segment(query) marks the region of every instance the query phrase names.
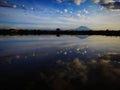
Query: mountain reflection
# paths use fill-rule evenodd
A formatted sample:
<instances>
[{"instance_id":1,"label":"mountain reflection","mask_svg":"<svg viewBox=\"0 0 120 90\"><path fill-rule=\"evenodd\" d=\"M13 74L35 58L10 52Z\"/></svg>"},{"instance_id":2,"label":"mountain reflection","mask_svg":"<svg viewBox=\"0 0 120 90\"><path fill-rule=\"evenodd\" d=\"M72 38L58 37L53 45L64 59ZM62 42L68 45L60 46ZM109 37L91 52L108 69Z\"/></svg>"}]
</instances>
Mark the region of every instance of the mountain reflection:
<instances>
[{"instance_id":1,"label":"mountain reflection","mask_svg":"<svg viewBox=\"0 0 120 90\"><path fill-rule=\"evenodd\" d=\"M77 35L78 38L83 39L85 39L89 36L87 35Z\"/></svg>"}]
</instances>

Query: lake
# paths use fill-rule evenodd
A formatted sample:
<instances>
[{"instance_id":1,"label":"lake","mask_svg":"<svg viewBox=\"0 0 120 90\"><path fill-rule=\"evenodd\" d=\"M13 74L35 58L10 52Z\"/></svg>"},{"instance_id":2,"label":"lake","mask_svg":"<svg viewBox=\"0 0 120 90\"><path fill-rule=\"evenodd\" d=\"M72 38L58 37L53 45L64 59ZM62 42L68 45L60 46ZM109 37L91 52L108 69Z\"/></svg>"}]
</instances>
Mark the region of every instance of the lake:
<instances>
[{"instance_id":1,"label":"lake","mask_svg":"<svg viewBox=\"0 0 120 90\"><path fill-rule=\"evenodd\" d=\"M22 35L24 36L0 36L0 86L1 84L0 90L9 90L7 89L13 90L11 89L18 90L44 90L42 89L51 90L82 90L95 89L99 90L104 89L109 89L115 90L119 88L120 90L120 37L104 36L86 36L80 35L76 36L64 35L59 37L52 35L42 35L38 36L30 35L26 36Z\"/></svg>"}]
</instances>

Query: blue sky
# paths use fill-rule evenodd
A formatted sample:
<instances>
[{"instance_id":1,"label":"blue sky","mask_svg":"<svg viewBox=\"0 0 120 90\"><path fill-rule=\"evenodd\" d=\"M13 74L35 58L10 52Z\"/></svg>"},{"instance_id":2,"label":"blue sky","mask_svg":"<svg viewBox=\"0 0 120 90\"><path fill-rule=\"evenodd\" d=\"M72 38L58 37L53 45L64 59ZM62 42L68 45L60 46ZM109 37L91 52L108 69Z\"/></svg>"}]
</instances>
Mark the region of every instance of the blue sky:
<instances>
[{"instance_id":1,"label":"blue sky","mask_svg":"<svg viewBox=\"0 0 120 90\"><path fill-rule=\"evenodd\" d=\"M110 29L119 30L120 28L120 0L0 0L0 28L6 28L25 29L53 29L60 28L65 30L68 29L72 29L76 28L80 26L86 26L92 29L96 30L103 29L101 30Z\"/></svg>"}]
</instances>

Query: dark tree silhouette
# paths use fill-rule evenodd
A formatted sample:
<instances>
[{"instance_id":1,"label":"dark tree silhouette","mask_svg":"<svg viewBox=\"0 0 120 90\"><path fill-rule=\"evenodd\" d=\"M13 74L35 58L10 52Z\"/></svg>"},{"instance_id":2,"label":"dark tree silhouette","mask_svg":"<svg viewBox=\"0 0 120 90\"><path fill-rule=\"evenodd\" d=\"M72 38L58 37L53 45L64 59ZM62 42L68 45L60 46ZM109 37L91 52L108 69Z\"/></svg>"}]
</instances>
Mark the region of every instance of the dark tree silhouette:
<instances>
[{"instance_id":1,"label":"dark tree silhouette","mask_svg":"<svg viewBox=\"0 0 120 90\"><path fill-rule=\"evenodd\" d=\"M57 28L56 31L59 32L60 30L60 28Z\"/></svg>"}]
</instances>

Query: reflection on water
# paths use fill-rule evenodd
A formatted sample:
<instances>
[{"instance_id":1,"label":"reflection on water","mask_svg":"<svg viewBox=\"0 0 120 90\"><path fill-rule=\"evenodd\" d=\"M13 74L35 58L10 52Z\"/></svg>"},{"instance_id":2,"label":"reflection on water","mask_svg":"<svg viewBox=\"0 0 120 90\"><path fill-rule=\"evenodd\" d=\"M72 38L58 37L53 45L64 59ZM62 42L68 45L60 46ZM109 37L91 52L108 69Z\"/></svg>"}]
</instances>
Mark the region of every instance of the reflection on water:
<instances>
[{"instance_id":1,"label":"reflection on water","mask_svg":"<svg viewBox=\"0 0 120 90\"><path fill-rule=\"evenodd\" d=\"M87 35L77 35L78 38L83 39L85 39L89 36Z\"/></svg>"},{"instance_id":2,"label":"reflection on water","mask_svg":"<svg viewBox=\"0 0 120 90\"><path fill-rule=\"evenodd\" d=\"M116 90L118 87L120 90L120 37L116 37L94 36L63 36L59 37L53 36L0 36L0 84L2 85L1 90L8 89L18 89L33 90L37 89L66 90L64 89L73 90L78 90L83 89L81 90L92 89L109 89Z\"/></svg>"}]
</instances>

